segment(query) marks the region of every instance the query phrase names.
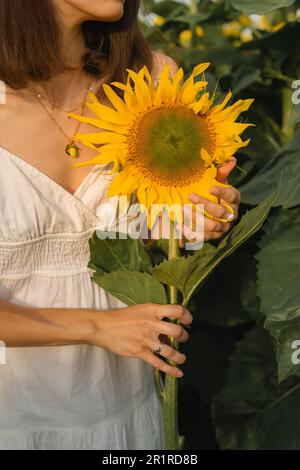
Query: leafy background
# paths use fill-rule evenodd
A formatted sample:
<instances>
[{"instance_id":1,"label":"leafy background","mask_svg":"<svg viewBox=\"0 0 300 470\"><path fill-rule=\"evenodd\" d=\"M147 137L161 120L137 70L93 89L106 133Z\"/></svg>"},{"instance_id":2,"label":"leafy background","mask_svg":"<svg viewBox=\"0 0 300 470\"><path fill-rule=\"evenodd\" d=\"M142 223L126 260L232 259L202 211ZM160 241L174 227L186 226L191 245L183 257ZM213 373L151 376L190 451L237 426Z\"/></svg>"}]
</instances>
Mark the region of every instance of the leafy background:
<instances>
[{"instance_id":1,"label":"leafy background","mask_svg":"<svg viewBox=\"0 0 300 470\"><path fill-rule=\"evenodd\" d=\"M241 213L259 203L275 190L280 179L280 192L268 219L261 229L228 258L224 259L188 306L195 316L189 342L181 347L189 358L183 368L185 375L180 381L180 431L186 438L186 449L300 449L300 366L292 363L293 341L300 338L300 133L297 126L300 121L300 105L292 105L293 82L300 78L300 0L144 0L145 15L140 19L144 30L154 48L170 55L189 73L192 67L200 62L208 61L212 64L206 76L211 92L219 84L216 100L220 100L229 87L233 92L235 99L252 97L256 100L247 118L257 126L249 129L252 144L237 155L239 168L234 170L229 183L238 187L242 194Z\"/></svg>"}]
</instances>

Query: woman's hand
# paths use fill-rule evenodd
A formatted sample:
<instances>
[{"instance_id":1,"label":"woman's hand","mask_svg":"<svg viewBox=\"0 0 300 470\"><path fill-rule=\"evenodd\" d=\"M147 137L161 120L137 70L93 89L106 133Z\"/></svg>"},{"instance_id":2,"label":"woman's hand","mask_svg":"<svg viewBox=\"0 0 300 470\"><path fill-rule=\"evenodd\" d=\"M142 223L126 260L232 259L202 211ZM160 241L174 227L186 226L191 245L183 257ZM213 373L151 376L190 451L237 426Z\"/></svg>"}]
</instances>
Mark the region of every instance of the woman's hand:
<instances>
[{"instance_id":1,"label":"woman's hand","mask_svg":"<svg viewBox=\"0 0 300 470\"><path fill-rule=\"evenodd\" d=\"M189 334L181 325L163 321L163 318L178 319L183 325L188 325L192 322L193 318L190 312L185 308L179 305L162 305L153 303L132 306L114 310L95 312L92 319L93 327L93 331L88 339L88 343L103 347L119 355L143 359L147 363L165 373L175 377L179 377L183 375L179 368L169 365L161 359L153 351L163 343L162 351L158 354L173 361L177 364L182 364L186 361L186 356L165 343L163 336L171 336L180 342L186 342L189 338Z\"/></svg>"},{"instance_id":2,"label":"woman's hand","mask_svg":"<svg viewBox=\"0 0 300 470\"><path fill-rule=\"evenodd\" d=\"M238 216L238 212L240 201L240 192L234 187L225 188L218 186L213 186L210 192L219 198L219 204L214 203L203 197L197 194L191 194L189 198L190 202L197 204L203 204L205 211L215 217L228 220L228 222L222 222L211 219L205 216L204 219L204 241L221 238L225 233L229 231ZM222 183L228 184L228 177L230 173L236 165L236 158L232 156L229 161L218 168L217 180ZM185 227L182 232L183 237L180 241L180 246L183 247L186 241L190 243L196 240L195 238L191 238L191 232ZM234 212L232 213L227 210L221 203L231 206ZM195 214L193 214L193 219L195 219Z\"/></svg>"}]
</instances>

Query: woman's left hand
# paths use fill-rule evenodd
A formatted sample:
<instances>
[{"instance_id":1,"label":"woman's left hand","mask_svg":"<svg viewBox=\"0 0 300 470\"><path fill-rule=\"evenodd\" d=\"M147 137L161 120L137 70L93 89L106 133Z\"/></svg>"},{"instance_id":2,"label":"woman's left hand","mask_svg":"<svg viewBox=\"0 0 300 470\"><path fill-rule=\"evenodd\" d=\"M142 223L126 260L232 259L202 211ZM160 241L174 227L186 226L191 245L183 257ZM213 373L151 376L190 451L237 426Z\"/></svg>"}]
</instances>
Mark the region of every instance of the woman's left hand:
<instances>
[{"instance_id":1,"label":"woman's left hand","mask_svg":"<svg viewBox=\"0 0 300 470\"><path fill-rule=\"evenodd\" d=\"M210 192L219 198L219 203L214 203L203 197L197 194L190 194L189 201L195 204L203 204L205 211L215 217L222 219L228 219L228 222L220 222L204 216L204 241L220 238L229 231L238 216L238 211L240 203L240 193L236 188L232 187L225 188L218 186L213 186ZM219 167L216 179L222 183L228 184L228 177L236 164L236 157L231 157L229 161ZM183 237L180 241L180 246L183 247L186 242L191 243L196 240L190 238L190 232L186 227L183 231ZM232 207L234 212L232 215L222 204L222 202Z\"/></svg>"}]
</instances>

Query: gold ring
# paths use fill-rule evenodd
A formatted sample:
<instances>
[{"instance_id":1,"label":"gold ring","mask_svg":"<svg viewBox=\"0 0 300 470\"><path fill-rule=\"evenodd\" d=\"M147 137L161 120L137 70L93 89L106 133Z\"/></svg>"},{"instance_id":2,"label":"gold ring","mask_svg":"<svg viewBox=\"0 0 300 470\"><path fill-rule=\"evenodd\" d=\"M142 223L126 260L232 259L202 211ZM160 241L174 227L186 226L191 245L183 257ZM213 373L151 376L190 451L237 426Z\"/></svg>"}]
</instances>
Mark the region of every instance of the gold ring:
<instances>
[{"instance_id":1,"label":"gold ring","mask_svg":"<svg viewBox=\"0 0 300 470\"><path fill-rule=\"evenodd\" d=\"M165 344L160 343L160 344L153 352L157 353L158 355L160 353L164 345Z\"/></svg>"},{"instance_id":2,"label":"gold ring","mask_svg":"<svg viewBox=\"0 0 300 470\"><path fill-rule=\"evenodd\" d=\"M229 213L228 217L226 219L224 218L220 218L216 216L213 216L206 211L204 211L204 213L206 217L211 219L212 220L218 221L224 223L228 223L233 221L235 217L235 212L233 208L228 204L223 202L221 205L227 209Z\"/></svg>"}]
</instances>

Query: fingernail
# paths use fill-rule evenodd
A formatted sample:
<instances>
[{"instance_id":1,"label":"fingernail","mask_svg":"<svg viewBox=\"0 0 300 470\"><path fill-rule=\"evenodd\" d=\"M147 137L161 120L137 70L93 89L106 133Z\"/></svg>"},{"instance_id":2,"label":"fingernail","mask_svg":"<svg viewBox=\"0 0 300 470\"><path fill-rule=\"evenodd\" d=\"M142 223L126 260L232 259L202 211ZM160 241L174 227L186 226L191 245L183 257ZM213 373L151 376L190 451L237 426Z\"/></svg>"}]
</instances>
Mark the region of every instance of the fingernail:
<instances>
[{"instance_id":1,"label":"fingernail","mask_svg":"<svg viewBox=\"0 0 300 470\"><path fill-rule=\"evenodd\" d=\"M192 193L192 194L189 195L189 201L190 199L193 203L192 199L193 200L198 200L198 198L197 194ZM193 201L195 202L197 201Z\"/></svg>"},{"instance_id":2,"label":"fingernail","mask_svg":"<svg viewBox=\"0 0 300 470\"><path fill-rule=\"evenodd\" d=\"M232 213L228 213L227 218L228 221L232 221L234 218L234 214Z\"/></svg>"},{"instance_id":3,"label":"fingernail","mask_svg":"<svg viewBox=\"0 0 300 470\"><path fill-rule=\"evenodd\" d=\"M220 193L220 189L218 188L211 188L210 192L215 195L219 195Z\"/></svg>"},{"instance_id":4,"label":"fingernail","mask_svg":"<svg viewBox=\"0 0 300 470\"><path fill-rule=\"evenodd\" d=\"M182 377L183 376L183 372L182 371L178 371L176 375L179 377Z\"/></svg>"}]
</instances>

